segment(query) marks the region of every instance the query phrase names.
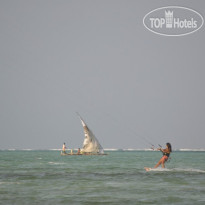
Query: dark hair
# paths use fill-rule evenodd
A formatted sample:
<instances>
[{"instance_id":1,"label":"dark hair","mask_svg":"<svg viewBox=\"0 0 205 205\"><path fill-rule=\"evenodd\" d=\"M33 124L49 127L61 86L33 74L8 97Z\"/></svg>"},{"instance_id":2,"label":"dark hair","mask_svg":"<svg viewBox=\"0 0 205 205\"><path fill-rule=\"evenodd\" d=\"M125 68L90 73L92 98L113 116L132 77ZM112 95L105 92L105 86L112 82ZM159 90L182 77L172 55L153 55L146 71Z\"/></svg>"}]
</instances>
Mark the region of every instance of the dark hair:
<instances>
[{"instance_id":1,"label":"dark hair","mask_svg":"<svg viewBox=\"0 0 205 205\"><path fill-rule=\"evenodd\" d=\"M172 147L170 143L166 143L167 146L170 152L172 152Z\"/></svg>"}]
</instances>

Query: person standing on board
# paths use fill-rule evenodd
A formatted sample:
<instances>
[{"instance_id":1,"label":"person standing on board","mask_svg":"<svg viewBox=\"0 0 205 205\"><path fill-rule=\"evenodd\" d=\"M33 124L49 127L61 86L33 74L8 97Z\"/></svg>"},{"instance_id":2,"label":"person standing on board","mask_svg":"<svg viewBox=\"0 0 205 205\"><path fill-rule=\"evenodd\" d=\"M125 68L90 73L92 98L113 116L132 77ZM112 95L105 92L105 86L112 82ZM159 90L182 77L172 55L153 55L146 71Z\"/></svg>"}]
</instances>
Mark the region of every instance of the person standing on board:
<instances>
[{"instance_id":1,"label":"person standing on board","mask_svg":"<svg viewBox=\"0 0 205 205\"><path fill-rule=\"evenodd\" d=\"M66 153L66 146L64 142L63 145L62 149L63 153Z\"/></svg>"},{"instance_id":2,"label":"person standing on board","mask_svg":"<svg viewBox=\"0 0 205 205\"><path fill-rule=\"evenodd\" d=\"M159 148L157 150L161 151L163 155L162 157L157 164L156 164L154 168L156 168L160 165L163 167L161 168L165 168L165 163L168 159L170 155L171 151L172 153L172 148L170 143L166 143L166 148L165 149Z\"/></svg>"}]
</instances>

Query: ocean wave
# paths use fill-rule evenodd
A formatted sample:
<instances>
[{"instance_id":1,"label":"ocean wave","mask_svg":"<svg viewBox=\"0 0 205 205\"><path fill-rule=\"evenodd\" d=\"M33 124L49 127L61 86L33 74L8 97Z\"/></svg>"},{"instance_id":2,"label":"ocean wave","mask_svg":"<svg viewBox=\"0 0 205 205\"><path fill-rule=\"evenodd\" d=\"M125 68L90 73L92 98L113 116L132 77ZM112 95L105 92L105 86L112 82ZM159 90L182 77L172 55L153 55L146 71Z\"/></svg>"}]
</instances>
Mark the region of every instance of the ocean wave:
<instances>
[{"instance_id":1,"label":"ocean wave","mask_svg":"<svg viewBox=\"0 0 205 205\"><path fill-rule=\"evenodd\" d=\"M205 149L200 148L202 149L186 149L182 148L184 149L179 149L176 151L195 151L193 152L201 151L205 151Z\"/></svg>"},{"instance_id":2,"label":"ocean wave","mask_svg":"<svg viewBox=\"0 0 205 205\"><path fill-rule=\"evenodd\" d=\"M153 151L153 149L147 148L142 149L138 148L140 149L128 148L124 149L116 148L105 148L104 151Z\"/></svg>"},{"instance_id":3,"label":"ocean wave","mask_svg":"<svg viewBox=\"0 0 205 205\"><path fill-rule=\"evenodd\" d=\"M0 182L0 185L5 185L3 184L8 185L19 184L23 184L19 182Z\"/></svg>"},{"instance_id":4,"label":"ocean wave","mask_svg":"<svg viewBox=\"0 0 205 205\"><path fill-rule=\"evenodd\" d=\"M149 172L150 171L155 172L181 172L186 173L184 172L195 173L205 173L205 170L198 169L188 168L170 168L172 169L166 168L150 168Z\"/></svg>"},{"instance_id":5,"label":"ocean wave","mask_svg":"<svg viewBox=\"0 0 205 205\"><path fill-rule=\"evenodd\" d=\"M190 172L201 173L205 173L205 170L190 168L174 168L171 170L181 172Z\"/></svg>"},{"instance_id":6,"label":"ocean wave","mask_svg":"<svg viewBox=\"0 0 205 205\"><path fill-rule=\"evenodd\" d=\"M48 164L53 165L62 165L67 163L59 162L48 162Z\"/></svg>"}]
</instances>

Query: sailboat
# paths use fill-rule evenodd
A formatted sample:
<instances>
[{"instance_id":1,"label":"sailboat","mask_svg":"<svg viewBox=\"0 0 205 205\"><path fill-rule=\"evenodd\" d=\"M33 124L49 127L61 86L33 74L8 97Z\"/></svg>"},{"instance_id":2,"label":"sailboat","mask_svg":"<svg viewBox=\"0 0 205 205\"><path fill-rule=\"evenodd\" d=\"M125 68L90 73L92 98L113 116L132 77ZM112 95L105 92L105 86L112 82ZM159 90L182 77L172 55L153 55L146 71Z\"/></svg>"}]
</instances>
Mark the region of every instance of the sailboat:
<instances>
[{"instance_id":1,"label":"sailboat","mask_svg":"<svg viewBox=\"0 0 205 205\"><path fill-rule=\"evenodd\" d=\"M83 126L85 138L83 144L83 148L77 153L62 153L61 151L61 155L108 155L104 153L104 149L103 148L99 142L98 140L93 133L89 128L85 122L79 114L77 113L80 119Z\"/></svg>"}]
</instances>

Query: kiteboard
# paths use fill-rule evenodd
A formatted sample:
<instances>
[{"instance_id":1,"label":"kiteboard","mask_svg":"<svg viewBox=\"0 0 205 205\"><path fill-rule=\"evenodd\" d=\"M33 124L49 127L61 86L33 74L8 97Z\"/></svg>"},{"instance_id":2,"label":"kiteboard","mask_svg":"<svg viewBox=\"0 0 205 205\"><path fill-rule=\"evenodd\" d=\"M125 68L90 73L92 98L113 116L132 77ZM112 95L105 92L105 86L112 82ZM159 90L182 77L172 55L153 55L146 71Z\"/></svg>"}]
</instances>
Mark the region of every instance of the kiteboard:
<instances>
[{"instance_id":1,"label":"kiteboard","mask_svg":"<svg viewBox=\"0 0 205 205\"><path fill-rule=\"evenodd\" d=\"M147 171L150 171L154 168L145 167L143 168Z\"/></svg>"},{"instance_id":2,"label":"kiteboard","mask_svg":"<svg viewBox=\"0 0 205 205\"><path fill-rule=\"evenodd\" d=\"M162 172L167 171L165 172L172 170L170 169L165 168L157 167L159 168L154 168L144 167L144 168L147 172L152 171L158 172Z\"/></svg>"}]
</instances>

